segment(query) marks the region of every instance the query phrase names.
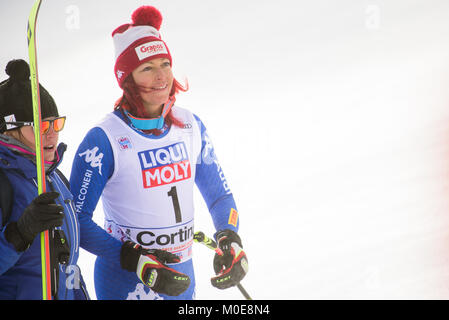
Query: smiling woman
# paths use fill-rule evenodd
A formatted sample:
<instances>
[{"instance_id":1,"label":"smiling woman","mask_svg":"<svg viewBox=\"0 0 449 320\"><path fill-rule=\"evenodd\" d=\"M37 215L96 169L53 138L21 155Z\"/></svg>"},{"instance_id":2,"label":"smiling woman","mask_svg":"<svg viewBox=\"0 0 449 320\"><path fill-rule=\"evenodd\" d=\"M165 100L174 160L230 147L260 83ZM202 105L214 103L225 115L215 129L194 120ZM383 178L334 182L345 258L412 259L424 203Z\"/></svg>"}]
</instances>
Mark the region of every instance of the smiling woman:
<instances>
[{"instance_id":1,"label":"smiling woman","mask_svg":"<svg viewBox=\"0 0 449 320\"><path fill-rule=\"evenodd\" d=\"M171 98L174 104L174 98L177 93L187 91L188 87L183 87L173 76L171 68L171 61L167 58L155 58L157 59L147 61L138 66L132 73L127 76L121 85L123 89L123 95L116 103L115 108L120 108L130 114L130 120L137 117L143 122L149 123L148 118L157 119L163 112L166 107L166 114L164 114L164 121L167 126L174 125L179 127L183 126L183 122L176 118L171 111L171 105L165 103ZM140 128L145 133L159 135L164 131L158 126L155 128L147 128L145 126Z\"/></svg>"},{"instance_id":2,"label":"smiling woman","mask_svg":"<svg viewBox=\"0 0 449 320\"><path fill-rule=\"evenodd\" d=\"M108 115L89 131L79 147L72 167L71 184L77 203L84 248L97 256L95 267L95 283L97 299L194 299L195 282L192 258L194 226L194 211L193 186L197 185L208 207L217 232L216 239L225 256L216 256L214 263L215 274L211 279L211 284L222 290L238 284L247 273L247 259L238 233L239 221L233 195L228 187L205 127L201 120L190 111L175 105L175 95L180 91L187 91L173 78L171 53L158 32L163 18L157 8L144 6L137 9L132 15L132 23L121 25L112 34L116 51L115 76L124 93L115 106L114 112ZM92 219L93 213L101 195L105 212L105 231L98 227ZM89 189L85 183L86 172L89 176ZM91 170L98 167L102 170Z\"/></svg>"},{"instance_id":3,"label":"smiling woman","mask_svg":"<svg viewBox=\"0 0 449 320\"><path fill-rule=\"evenodd\" d=\"M171 68L170 61L166 58L156 58L158 59L151 60L144 63L138 67L132 72L132 76L137 86L139 87L141 99L146 112L149 117L158 117L161 113L163 104L167 101L173 84L173 74Z\"/></svg>"}]
</instances>

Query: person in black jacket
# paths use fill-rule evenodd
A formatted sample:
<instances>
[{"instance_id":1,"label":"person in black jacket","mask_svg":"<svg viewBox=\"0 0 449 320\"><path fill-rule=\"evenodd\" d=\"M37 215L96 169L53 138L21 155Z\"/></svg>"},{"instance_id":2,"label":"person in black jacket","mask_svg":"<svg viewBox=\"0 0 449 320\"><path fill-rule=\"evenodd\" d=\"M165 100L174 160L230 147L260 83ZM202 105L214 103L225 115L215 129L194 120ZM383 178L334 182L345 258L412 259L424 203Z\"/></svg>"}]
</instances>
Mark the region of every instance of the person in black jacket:
<instances>
[{"instance_id":1,"label":"person in black jacket","mask_svg":"<svg viewBox=\"0 0 449 320\"><path fill-rule=\"evenodd\" d=\"M88 298L77 262L79 253L79 226L72 202L72 196L66 179L57 169L67 145L62 143L58 145L59 132L64 128L65 118L60 116L54 100L44 88L40 85L40 94L41 102L43 159L45 164L47 192L38 195L37 177L30 76L28 64L23 60L11 60L5 69L10 78L0 83L0 152L1 188L2 196L10 196L11 208L2 207L0 212L2 224L0 235L0 299L43 299L40 232L50 229L51 257L51 266L55 284L52 290L52 299L71 300Z\"/></svg>"}]
</instances>

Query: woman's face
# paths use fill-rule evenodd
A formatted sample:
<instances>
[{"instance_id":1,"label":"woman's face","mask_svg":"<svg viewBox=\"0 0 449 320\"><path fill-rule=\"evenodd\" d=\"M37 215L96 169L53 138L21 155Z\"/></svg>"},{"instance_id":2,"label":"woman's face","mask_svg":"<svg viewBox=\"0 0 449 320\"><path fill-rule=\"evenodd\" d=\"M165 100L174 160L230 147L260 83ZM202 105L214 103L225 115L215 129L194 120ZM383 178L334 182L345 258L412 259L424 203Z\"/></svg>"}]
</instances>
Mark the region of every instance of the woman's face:
<instances>
[{"instance_id":1,"label":"woman's face","mask_svg":"<svg viewBox=\"0 0 449 320\"><path fill-rule=\"evenodd\" d=\"M168 100L173 84L173 76L169 59L164 58L158 58L143 63L132 72L135 83L139 86L140 94L145 107L150 114L160 112L159 108Z\"/></svg>"},{"instance_id":2,"label":"woman's face","mask_svg":"<svg viewBox=\"0 0 449 320\"><path fill-rule=\"evenodd\" d=\"M51 124L48 132L42 135L43 159L46 161L53 161L55 158L56 150L59 136L59 132L55 132ZM35 143L34 130L32 126L22 126L19 130L21 131L22 137L19 137L19 140L35 152ZM55 117L49 117L42 120L51 120L55 119Z\"/></svg>"}]
</instances>

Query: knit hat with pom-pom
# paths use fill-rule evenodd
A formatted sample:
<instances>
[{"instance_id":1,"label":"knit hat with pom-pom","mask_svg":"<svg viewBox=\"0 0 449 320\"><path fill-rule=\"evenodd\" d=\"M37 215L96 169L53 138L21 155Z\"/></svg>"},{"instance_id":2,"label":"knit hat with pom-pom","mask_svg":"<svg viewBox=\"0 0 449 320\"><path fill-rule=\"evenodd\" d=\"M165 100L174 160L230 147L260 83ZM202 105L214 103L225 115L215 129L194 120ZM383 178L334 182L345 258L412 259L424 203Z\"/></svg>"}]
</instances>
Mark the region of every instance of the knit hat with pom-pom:
<instances>
[{"instance_id":1,"label":"knit hat with pom-pom","mask_svg":"<svg viewBox=\"0 0 449 320\"><path fill-rule=\"evenodd\" d=\"M20 59L9 61L4 72L10 77L0 83L0 132L16 128L14 124L5 124L5 122L33 122L33 111L31 85L29 66L27 62ZM59 116L56 103L46 89L41 84L39 86L41 109L41 115L42 119Z\"/></svg>"},{"instance_id":2,"label":"knit hat with pom-pom","mask_svg":"<svg viewBox=\"0 0 449 320\"><path fill-rule=\"evenodd\" d=\"M162 21L162 15L154 6L142 6L135 10L131 16L132 20L132 24L124 24L115 29L112 33L115 49L116 61L114 71L120 87L128 75L141 64L152 59L159 58L166 58L170 60L170 64L172 64L172 59L168 47L162 39L159 31Z\"/></svg>"}]
</instances>

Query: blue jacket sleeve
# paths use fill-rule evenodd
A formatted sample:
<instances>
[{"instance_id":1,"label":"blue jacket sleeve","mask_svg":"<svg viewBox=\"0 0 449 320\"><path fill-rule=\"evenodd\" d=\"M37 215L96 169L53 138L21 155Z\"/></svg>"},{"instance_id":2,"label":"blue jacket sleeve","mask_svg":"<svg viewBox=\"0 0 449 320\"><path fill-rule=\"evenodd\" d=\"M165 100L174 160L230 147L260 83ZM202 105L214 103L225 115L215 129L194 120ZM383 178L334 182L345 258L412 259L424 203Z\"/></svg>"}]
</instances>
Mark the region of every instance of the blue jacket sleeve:
<instances>
[{"instance_id":1,"label":"blue jacket sleeve","mask_svg":"<svg viewBox=\"0 0 449 320\"><path fill-rule=\"evenodd\" d=\"M196 167L196 173L195 182L206 203L212 218L216 230L230 229L237 232L239 227L239 219L235 202L227 181L225 177L222 169L219 163L212 143L205 127L201 120L195 115L194 115L199 127L201 131L201 150Z\"/></svg>"},{"instance_id":2,"label":"blue jacket sleeve","mask_svg":"<svg viewBox=\"0 0 449 320\"><path fill-rule=\"evenodd\" d=\"M89 131L77 150L74 159L70 178L70 182L80 226L80 246L91 253L111 260L117 262L120 258L121 242L114 238L92 220L93 214L105 186L114 171L114 160L112 148L106 135L101 128L95 127Z\"/></svg>"},{"instance_id":3,"label":"blue jacket sleeve","mask_svg":"<svg viewBox=\"0 0 449 320\"><path fill-rule=\"evenodd\" d=\"M21 253L17 252L11 243L8 242L5 238L4 229L5 231L6 226L5 226L0 234L0 276L4 273L14 265L18 260L21 256Z\"/></svg>"},{"instance_id":4,"label":"blue jacket sleeve","mask_svg":"<svg viewBox=\"0 0 449 320\"><path fill-rule=\"evenodd\" d=\"M17 252L13 245L6 240L5 235L5 231L7 226L10 222L17 221L20 217L26 207L37 194L37 188L35 191L36 194L28 193L15 196L13 203L8 221L1 231L0 236L0 276L7 271L12 267L16 265L17 261L21 258L24 252ZM0 209L1 217L3 214L2 209Z\"/></svg>"}]
</instances>

